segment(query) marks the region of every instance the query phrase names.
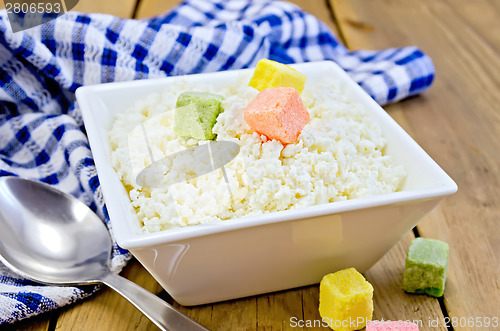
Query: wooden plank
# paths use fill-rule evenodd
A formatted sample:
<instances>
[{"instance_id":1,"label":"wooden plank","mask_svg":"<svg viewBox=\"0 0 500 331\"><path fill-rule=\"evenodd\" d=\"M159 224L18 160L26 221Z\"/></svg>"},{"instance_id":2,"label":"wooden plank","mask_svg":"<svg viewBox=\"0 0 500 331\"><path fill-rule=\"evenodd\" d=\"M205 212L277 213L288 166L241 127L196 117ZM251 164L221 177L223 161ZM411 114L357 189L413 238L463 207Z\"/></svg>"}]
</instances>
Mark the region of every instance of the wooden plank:
<instances>
[{"instance_id":1,"label":"wooden plank","mask_svg":"<svg viewBox=\"0 0 500 331\"><path fill-rule=\"evenodd\" d=\"M299 288L299 290L286 291L259 296L257 299L257 325L259 330L271 330L275 329L284 330L292 330L297 329L291 325L290 320L294 317L303 320L304 318L302 311L302 292Z\"/></svg>"},{"instance_id":2,"label":"wooden plank","mask_svg":"<svg viewBox=\"0 0 500 331\"><path fill-rule=\"evenodd\" d=\"M134 329L147 330L157 330L156 326L129 302L119 294L108 288L104 288L101 292L68 308L63 309L57 323L56 330L94 330L98 331L117 330L130 330ZM132 260L123 272L123 276L142 287L153 293L159 293L162 289L154 279L136 260Z\"/></svg>"},{"instance_id":3,"label":"wooden plank","mask_svg":"<svg viewBox=\"0 0 500 331\"><path fill-rule=\"evenodd\" d=\"M80 0L73 10L86 13L100 13L109 14L124 18L132 18L133 13L136 5L136 0L105 1L101 0Z\"/></svg>"},{"instance_id":4,"label":"wooden plank","mask_svg":"<svg viewBox=\"0 0 500 331\"><path fill-rule=\"evenodd\" d=\"M458 1L449 2L457 16L466 23L466 27L469 32L475 35L475 38L482 39L498 54L500 51L500 24L498 24L498 19L500 15L500 3L496 0L477 0L473 1Z\"/></svg>"},{"instance_id":5,"label":"wooden plank","mask_svg":"<svg viewBox=\"0 0 500 331\"><path fill-rule=\"evenodd\" d=\"M174 302L175 307L185 314L211 330L255 330L257 325L256 316L256 298L253 297L230 301L191 307L184 307Z\"/></svg>"},{"instance_id":6,"label":"wooden plank","mask_svg":"<svg viewBox=\"0 0 500 331\"><path fill-rule=\"evenodd\" d=\"M498 111L500 79L497 74L500 70L498 26L492 27L498 20L500 10L496 1L475 1L473 11L470 2L463 0L435 1L431 0L413 1L393 1L331 0L344 35L352 49L365 48L373 49L416 44L430 55L434 62L437 73L433 87L422 97L413 98L397 105L385 108L390 112L396 107L403 109L405 119L418 143L455 179L459 187L458 193L446 200L418 225L421 236L446 240L451 246L446 292L443 301L450 316L456 320L483 317L500 317L498 311L500 304L500 285L498 275L500 270L499 211L500 162L499 149L500 115ZM474 330L478 327L455 325L455 330ZM373 27L370 31L359 29L360 25Z\"/></svg>"},{"instance_id":7,"label":"wooden plank","mask_svg":"<svg viewBox=\"0 0 500 331\"><path fill-rule=\"evenodd\" d=\"M165 13L181 2L180 0L140 0L139 4L136 17L140 19L141 18L145 18L158 15Z\"/></svg>"}]
</instances>

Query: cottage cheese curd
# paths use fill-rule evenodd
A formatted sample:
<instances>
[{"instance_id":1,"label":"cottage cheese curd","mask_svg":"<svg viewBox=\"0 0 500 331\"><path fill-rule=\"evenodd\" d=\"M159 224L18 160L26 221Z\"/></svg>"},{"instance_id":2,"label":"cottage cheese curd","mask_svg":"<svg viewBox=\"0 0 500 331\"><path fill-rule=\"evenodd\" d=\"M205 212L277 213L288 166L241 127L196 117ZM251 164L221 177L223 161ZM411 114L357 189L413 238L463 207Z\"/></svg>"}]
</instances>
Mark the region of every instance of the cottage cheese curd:
<instances>
[{"instance_id":1,"label":"cottage cheese curd","mask_svg":"<svg viewBox=\"0 0 500 331\"><path fill-rule=\"evenodd\" d=\"M385 143L380 127L366 116L362 108L346 99L337 87L326 81L308 82L302 94L303 101L310 114L310 121L303 130L295 143L286 145L254 133L244 120L243 110L258 93L254 88L246 86L247 81L242 80L241 85L215 91L208 86L192 86L186 81L177 83L163 93L150 95L116 118L109 133L112 164L129 194L131 202L136 211L142 232L146 233L192 225L224 221L234 218L261 214L398 191L406 175L405 169L383 153ZM187 162L185 158L176 162L178 152L206 142L175 136L173 129L175 102L179 94L187 90L222 94L224 112L219 115L212 131L217 134L216 141L230 141L240 145L240 153L224 167L229 185L226 182L221 168L194 178L188 175L211 160L202 154L198 159ZM173 157L148 179L158 184L151 187L141 187L136 181L137 174L153 162L169 156Z\"/></svg>"}]
</instances>

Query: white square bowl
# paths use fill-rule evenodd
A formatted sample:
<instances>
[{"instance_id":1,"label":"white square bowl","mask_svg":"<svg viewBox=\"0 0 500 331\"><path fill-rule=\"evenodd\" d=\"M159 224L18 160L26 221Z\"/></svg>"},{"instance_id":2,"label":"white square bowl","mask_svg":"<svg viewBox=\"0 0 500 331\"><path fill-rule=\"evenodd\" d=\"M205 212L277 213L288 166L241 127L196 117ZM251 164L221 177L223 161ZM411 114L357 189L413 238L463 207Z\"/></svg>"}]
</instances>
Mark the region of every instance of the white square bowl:
<instances>
[{"instance_id":1,"label":"white square bowl","mask_svg":"<svg viewBox=\"0 0 500 331\"><path fill-rule=\"evenodd\" d=\"M177 302L183 305L196 305L237 298L318 283L325 274L349 267L354 267L361 272L368 270L376 262L446 196L456 192L457 185L408 135L400 126L335 63L326 61L292 65L312 80L328 76L354 102L360 104L371 118L379 124L388 143L385 152L406 168L408 174L402 189L393 193L232 220L210 225L199 225L151 234L139 234L137 219L126 191L111 164L107 133L116 114L123 112L137 101L152 93L164 91L171 84L180 79L192 81L200 85L225 86L236 83L241 74L248 74L251 69L148 80L115 83L82 87L77 90L76 95L80 106L115 238L121 247L129 250Z\"/></svg>"}]
</instances>

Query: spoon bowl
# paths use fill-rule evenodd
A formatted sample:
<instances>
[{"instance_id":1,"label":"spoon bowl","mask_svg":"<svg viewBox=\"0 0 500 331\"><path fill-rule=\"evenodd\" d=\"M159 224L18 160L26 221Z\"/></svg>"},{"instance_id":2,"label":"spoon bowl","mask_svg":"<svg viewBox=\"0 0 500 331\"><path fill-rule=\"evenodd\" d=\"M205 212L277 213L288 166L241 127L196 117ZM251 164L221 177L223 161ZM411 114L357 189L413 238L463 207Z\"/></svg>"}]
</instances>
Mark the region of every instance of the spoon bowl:
<instances>
[{"instance_id":1,"label":"spoon bowl","mask_svg":"<svg viewBox=\"0 0 500 331\"><path fill-rule=\"evenodd\" d=\"M0 180L0 216L0 225L2 229L0 247L0 257L5 264L23 276L47 283L59 284L64 283L97 283L100 275L106 272L112 245L107 229L103 223L86 205L66 194L56 190L46 185L13 177L5 177Z\"/></svg>"},{"instance_id":2,"label":"spoon bowl","mask_svg":"<svg viewBox=\"0 0 500 331\"><path fill-rule=\"evenodd\" d=\"M14 271L22 276L44 284L74 285L94 283L104 283L124 296L163 330L208 330L153 294L133 283L111 272L109 266L112 243L108 230L102 221L84 204L72 196L59 191L45 184L15 177L1 177L0 182L0 252L0 261Z\"/></svg>"}]
</instances>

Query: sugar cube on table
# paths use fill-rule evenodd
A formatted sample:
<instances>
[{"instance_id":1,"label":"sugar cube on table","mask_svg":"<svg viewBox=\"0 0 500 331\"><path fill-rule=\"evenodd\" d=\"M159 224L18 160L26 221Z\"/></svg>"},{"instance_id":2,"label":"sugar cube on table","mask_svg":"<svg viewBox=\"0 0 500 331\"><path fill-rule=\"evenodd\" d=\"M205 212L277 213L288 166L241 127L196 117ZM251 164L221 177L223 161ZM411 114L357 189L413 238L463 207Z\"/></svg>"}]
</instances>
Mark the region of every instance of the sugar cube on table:
<instances>
[{"instance_id":1,"label":"sugar cube on table","mask_svg":"<svg viewBox=\"0 0 500 331\"><path fill-rule=\"evenodd\" d=\"M366 326L367 320L371 320L373 311L373 287L355 268L349 268L334 273L328 274L322 278L320 285L319 311L322 321L328 322L330 327L334 330L344 331L359 330Z\"/></svg>"},{"instance_id":2,"label":"sugar cube on table","mask_svg":"<svg viewBox=\"0 0 500 331\"><path fill-rule=\"evenodd\" d=\"M277 87L279 88L265 89L260 92L254 100L248 105L244 111L244 119L254 132L267 136L270 140L275 139L280 141L285 144L294 143L302 130L309 121L310 117L298 93L294 88L288 87Z\"/></svg>"},{"instance_id":3,"label":"sugar cube on table","mask_svg":"<svg viewBox=\"0 0 500 331\"><path fill-rule=\"evenodd\" d=\"M407 321L390 321L386 320L384 321L368 321L366 328L366 331L419 331L419 327L417 324Z\"/></svg>"},{"instance_id":4,"label":"sugar cube on table","mask_svg":"<svg viewBox=\"0 0 500 331\"><path fill-rule=\"evenodd\" d=\"M184 137L190 137L202 140L209 140L214 139L216 135L211 131L216 122L217 117L223 110L221 103L223 99L221 96L213 94L200 92L184 92L177 98L174 122L174 131L176 135Z\"/></svg>"},{"instance_id":5,"label":"sugar cube on table","mask_svg":"<svg viewBox=\"0 0 500 331\"><path fill-rule=\"evenodd\" d=\"M260 91L261 91L267 88L284 87L293 87L301 94L307 79L305 75L294 69L284 64L274 61L266 59L263 59L258 62L253 75L249 83L249 86L253 87Z\"/></svg>"},{"instance_id":6,"label":"sugar cube on table","mask_svg":"<svg viewBox=\"0 0 500 331\"><path fill-rule=\"evenodd\" d=\"M442 296L444 292L448 261L449 245L443 241L419 237L413 240L408 250L403 277L403 290L412 293L425 293L432 296L438 297Z\"/></svg>"}]
</instances>

